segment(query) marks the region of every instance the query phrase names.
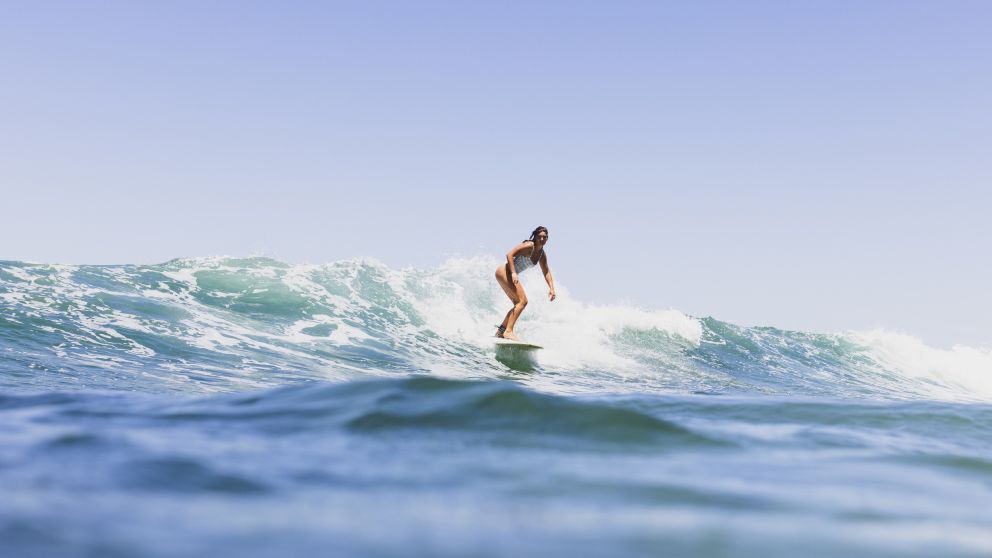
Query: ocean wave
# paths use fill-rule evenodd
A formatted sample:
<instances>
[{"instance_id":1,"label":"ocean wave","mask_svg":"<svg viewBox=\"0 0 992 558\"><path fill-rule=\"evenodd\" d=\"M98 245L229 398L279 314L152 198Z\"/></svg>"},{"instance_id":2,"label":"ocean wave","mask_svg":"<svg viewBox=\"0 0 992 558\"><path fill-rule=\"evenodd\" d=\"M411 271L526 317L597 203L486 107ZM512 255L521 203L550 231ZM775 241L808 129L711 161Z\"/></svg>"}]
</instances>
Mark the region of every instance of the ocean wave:
<instances>
[{"instance_id":1,"label":"ocean wave","mask_svg":"<svg viewBox=\"0 0 992 558\"><path fill-rule=\"evenodd\" d=\"M536 389L558 393L651 392L674 393L745 393L897 398L932 398L984 401L992 399L992 352L978 348L936 349L910 337L882 331L831 333L796 332L767 327L742 327L709 317L697 318L675 310L647 310L622 304L594 305L575 300L564 286L553 304L536 296L517 327L521 334L542 346L538 375L512 371L495 359L490 335L509 305L491 275L498 262L490 258L452 259L434 269L393 269L369 257L320 265L292 265L267 258L210 258L177 259L158 265L78 266L0 262L0 346L3 352L1 385L27 389L62 389L81 384L88 388L199 393L259 388L300 380L341 380L426 373L456 379L512 379ZM540 276L524 276L525 289L541 293Z\"/></svg>"}]
</instances>

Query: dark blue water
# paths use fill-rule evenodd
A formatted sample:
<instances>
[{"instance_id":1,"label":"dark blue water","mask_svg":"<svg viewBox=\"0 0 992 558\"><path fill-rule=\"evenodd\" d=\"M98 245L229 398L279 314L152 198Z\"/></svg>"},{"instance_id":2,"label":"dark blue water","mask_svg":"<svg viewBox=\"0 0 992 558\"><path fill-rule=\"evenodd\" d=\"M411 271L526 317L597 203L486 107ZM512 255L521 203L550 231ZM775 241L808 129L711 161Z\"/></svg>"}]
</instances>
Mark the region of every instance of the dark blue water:
<instances>
[{"instance_id":1,"label":"dark blue water","mask_svg":"<svg viewBox=\"0 0 992 558\"><path fill-rule=\"evenodd\" d=\"M359 556L992 556L992 408L989 390L992 356L980 348L933 349L907 337L881 332L819 334L744 327L667 311L583 305L564 292L559 302L530 305L518 331L546 347L532 363L497 355L487 336L506 308L485 261L452 261L435 270L392 270L371 260L295 267L259 258L180 260L156 266L53 266L0 261L0 556L354 555Z\"/></svg>"}]
</instances>

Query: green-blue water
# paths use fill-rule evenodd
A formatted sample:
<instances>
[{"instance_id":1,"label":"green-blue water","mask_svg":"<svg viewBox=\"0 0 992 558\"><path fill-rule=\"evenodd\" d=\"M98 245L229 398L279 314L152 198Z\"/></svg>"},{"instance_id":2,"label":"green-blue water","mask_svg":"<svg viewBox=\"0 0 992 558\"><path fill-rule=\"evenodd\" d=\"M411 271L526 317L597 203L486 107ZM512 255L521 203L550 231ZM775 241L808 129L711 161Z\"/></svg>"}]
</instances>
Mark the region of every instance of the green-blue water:
<instances>
[{"instance_id":1,"label":"green-blue water","mask_svg":"<svg viewBox=\"0 0 992 558\"><path fill-rule=\"evenodd\" d=\"M974 348L934 349L906 336L878 331L820 334L745 327L676 312L581 304L562 290L556 303L533 300L517 328L521 336L545 346L535 363L496 354L490 336L509 304L491 277L496 260L453 260L434 270L390 269L370 259L315 266L292 266L268 259L211 258L144 266L66 266L0 262L0 553L15 557L241 555L450 556L990 556L992 545L992 353ZM527 290L540 293L540 277L523 277Z\"/></svg>"}]
</instances>

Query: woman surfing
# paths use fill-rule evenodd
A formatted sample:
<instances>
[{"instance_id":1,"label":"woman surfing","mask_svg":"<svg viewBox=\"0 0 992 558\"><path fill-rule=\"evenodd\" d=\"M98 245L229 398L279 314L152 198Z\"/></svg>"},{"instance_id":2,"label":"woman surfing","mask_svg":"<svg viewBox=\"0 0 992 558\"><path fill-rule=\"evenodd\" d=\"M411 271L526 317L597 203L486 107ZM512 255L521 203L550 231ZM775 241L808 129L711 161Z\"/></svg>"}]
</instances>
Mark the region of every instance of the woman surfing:
<instances>
[{"instance_id":1,"label":"woman surfing","mask_svg":"<svg viewBox=\"0 0 992 558\"><path fill-rule=\"evenodd\" d=\"M544 277L549 287L549 300L554 301L556 296L552 275L548 266L547 255L544 248L548 240L548 228L539 225L532 233L529 239L523 241L512 249L506 254L507 262L496 270L496 279L514 306L508 311L502 323L497 326L496 337L519 341L513 330L514 326L528 302L527 296L519 279L518 274L540 263Z\"/></svg>"}]
</instances>

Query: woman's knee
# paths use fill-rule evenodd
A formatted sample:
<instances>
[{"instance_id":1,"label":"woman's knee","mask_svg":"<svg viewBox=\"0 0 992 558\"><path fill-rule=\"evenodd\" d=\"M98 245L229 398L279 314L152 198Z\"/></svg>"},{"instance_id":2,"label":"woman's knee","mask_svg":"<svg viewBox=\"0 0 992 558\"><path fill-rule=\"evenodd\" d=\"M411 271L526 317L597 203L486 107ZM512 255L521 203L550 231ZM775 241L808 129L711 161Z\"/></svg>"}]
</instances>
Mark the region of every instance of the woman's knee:
<instances>
[{"instance_id":1,"label":"woman's knee","mask_svg":"<svg viewBox=\"0 0 992 558\"><path fill-rule=\"evenodd\" d=\"M514 304L522 309L526 307L528 303L528 300L525 296L521 298Z\"/></svg>"}]
</instances>

